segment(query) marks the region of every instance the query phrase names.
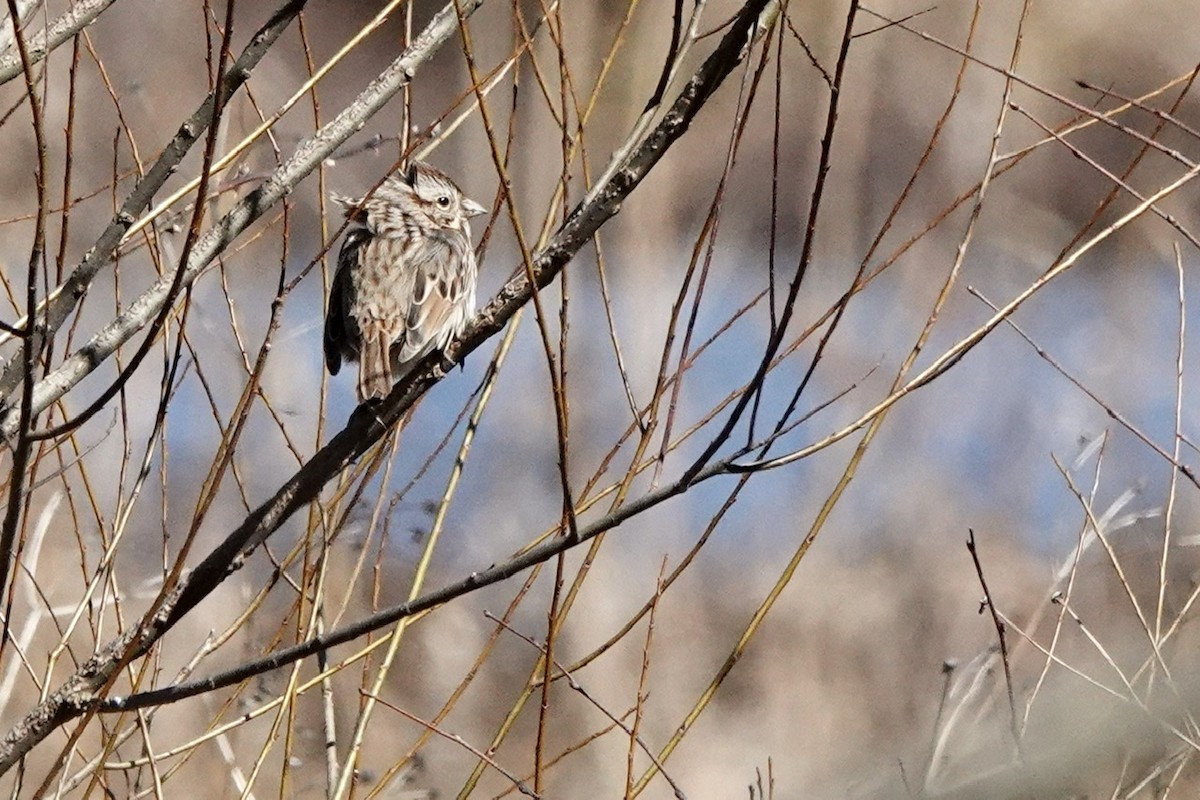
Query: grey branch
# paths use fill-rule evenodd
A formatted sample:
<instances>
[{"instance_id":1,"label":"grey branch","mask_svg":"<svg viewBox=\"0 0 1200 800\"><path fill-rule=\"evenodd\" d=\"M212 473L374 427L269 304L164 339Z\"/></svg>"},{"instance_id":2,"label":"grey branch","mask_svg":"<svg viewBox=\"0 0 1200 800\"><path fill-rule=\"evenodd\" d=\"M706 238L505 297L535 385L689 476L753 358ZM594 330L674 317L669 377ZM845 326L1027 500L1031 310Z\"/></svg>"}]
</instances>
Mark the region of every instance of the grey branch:
<instances>
[{"instance_id":1,"label":"grey branch","mask_svg":"<svg viewBox=\"0 0 1200 800\"><path fill-rule=\"evenodd\" d=\"M458 19L453 1L440 11L406 51L373 80L356 99L333 120L300 144L292 157L238 203L197 241L185 268L182 285L187 286L240 234L286 195L340 145L354 133L409 81L417 69L434 54L457 29ZM33 413L40 413L66 393L158 314L168 297L174 275L157 281L120 314L34 387ZM16 409L11 409L0 419L0 434L8 438L16 431L17 422ZM485 0L462 0L458 3L465 18L475 11Z\"/></svg>"},{"instance_id":2,"label":"grey branch","mask_svg":"<svg viewBox=\"0 0 1200 800\"><path fill-rule=\"evenodd\" d=\"M28 52L31 64L39 62L50 52L77 34L94 21L107 8L116 0L81 0L73 4L70 10L53 22L43 31L28 39ZM5 83L22 74L23 69L19 54L15 52L0 57L0 84Z\"/></svg>"},{"instance_id":3,"label":"grey branch","mask_svg":"<svg viewBox=\"0 0 1200 800\"><path fill-rule=\"evenodd\" d=\"M12 15L6 12L0 20L0 57L4 56L15 43L16 39L15 34L18 27L23 27L31 16L36 7L40 5L43 0L15 0L17 24L13 24Z\"/></svg>"}]
</instances>

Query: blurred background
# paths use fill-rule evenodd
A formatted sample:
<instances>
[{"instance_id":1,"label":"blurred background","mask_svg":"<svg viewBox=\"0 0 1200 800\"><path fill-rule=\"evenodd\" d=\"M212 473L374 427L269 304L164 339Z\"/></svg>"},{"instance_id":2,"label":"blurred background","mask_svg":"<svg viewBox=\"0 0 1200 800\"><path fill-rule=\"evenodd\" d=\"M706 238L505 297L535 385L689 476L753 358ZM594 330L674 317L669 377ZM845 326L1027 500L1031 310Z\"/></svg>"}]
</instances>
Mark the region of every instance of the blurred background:
<instances>
[{"instance_id":1,"label":"blurred background","mask_svg":"<svg viewBox=\"0 0 1200 800\"><path fill-rule=\"evenodd\" d=\"M485 343L423 398L393 444L364 458L168 635L139 673L126 673L116 693L214 673L276 649L408 598L423 551L434 541L424 592L502 561L563 521L561 454L581 525L604 517L623 479L631 500L678 479L712 441L760 363L811 235L811 251L777 365L717 456L810 413L770 451L783 456L843 430L883 401L920 338L907 383L1065 259L1081 256L930 383L899 399L867 440L864 428L778 469L708 479L553 562L444 605L408 626L357 755L354 796L516 795L513 775L545 797L1160 797L1196 786L1198 662L1190 639L1197 582L1195 477L1174 466L1195 464L1196 188L1185 182L1131 221L1123 217L1193 168L1200 146L1191 80L1200 32L1181 0L975 4L958 0L933 6L892 2L856 8L821 192L814 193L848 5L791 2L649 175L540 298L544 319L526 307L490 393L480 393L501 338ZM355 406L353 370L325 376L319 337L341 219L328 194L361 195L414 149L495 213L478 223L481 307L522 265L521 240L536 249L626 141L659 83L677 26L687 42L667 103L714 48L741 2L507 3L490 0L416 74L411 84L201 273L122 392L74 434L38 444L6 618L11 644L0 655L6 731L97 647L140 618L193 528L192 565L342 428ZM51 737L3 785L23 797L49 776L61 796L331 796L324 743L332 738L344 766L365 696L381 668L381 648L310 688L316 661L134 717L93 719L56 772L67 736ZM40 298L80 261L122 199L208 92L225 6L118 0L34 70L47 134L47 256L38 270ZM401 3L359 41L381 3L311 1L230 102L216 137L218 155L254 137L209 189L205 229L355 98L442 6ZM179 262L196 198L193 190L121 246L49 348L36 377L46 375ZM24 316L27 266L38 208L36 144L22 76L0 87L0 258L9 324ZM39 419L43 426L74 416L112 383L145 334L137 334ZM263 342L271 346L226 475L210 482ZM234 9L234 56L274 9L245 1ZM543 695L537 664L554 617L553 657L572 672ZM200 173L202 140L154 202ZM72 7L50 0L29 12L30 35ZM477 110L467 54L483 78L508 65ZM568 439L560 447L551 370L566 396ZM485 403L458 481L455 459L479 404ZM379 634L329 652L328 666L354 656ZM260 136L254 130L299 91L299 101ZM1006 629L1003 654L979 574ZM310 92L303 85L314 69L338 59ZM511 211L503 196L497 156L511 179ZM20 343L6 335L3 357L19 357ZM179 346L173 386L161 389ZM785 411L811 367L794 413ZM973 530L980 570L965 545Z\"/></svg>"}]
</instances>

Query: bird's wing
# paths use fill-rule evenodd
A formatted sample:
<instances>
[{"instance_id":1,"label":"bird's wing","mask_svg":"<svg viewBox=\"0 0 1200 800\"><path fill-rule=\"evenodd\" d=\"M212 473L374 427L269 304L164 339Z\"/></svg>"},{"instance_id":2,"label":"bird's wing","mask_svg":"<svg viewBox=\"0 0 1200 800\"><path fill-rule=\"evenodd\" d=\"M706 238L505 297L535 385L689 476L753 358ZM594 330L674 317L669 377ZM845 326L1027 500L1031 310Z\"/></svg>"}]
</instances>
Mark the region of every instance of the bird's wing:
<instances>
[{"instance_id":1,"label":"bird's wing","mask_svg":"<svg viewBox=\"0 0 1200 800\"><path fill-rule=\"evenodd\" d=\"M475 279L474 257L468 240L460 236L456 238L429 237L411 250L408 267L412 276L412 291L405 321L405 332L403 346L397 356L398 363L403 363L423 355L431 349L445 347L461 330L474 305Z\"/></svg>"},{"instance_id":2,"label":"bird's wing","mask_svg":"<svg viewBox=\"0 0 1200 800\"><path fill-rule=\"evenodd\" d=\"M353 332L359 364L359 399L385 396L398 376L394 368L393 350L405 339L407 309L411 302L413 281L412 272L408 265L408 242L400 237L382 237L368 230L362 230L356 252L358 260L350 265L351 278L348 282L355 292L347 306L347 322L356 326Z\"/></svg>"},{"instance_id":3,"label":"bird's wing","mask_svg":"<svg viewBox=\"0 0 1200 800\"><path fill-rule=\"evenodd\" d=\"M354 298L352 274L357 267L362 248L369 236L366 230L353 227L346 235L339 253L337 267L331 284L326 313L323 342L326 366L332 376L339 372L343 358L353 358L358 351L358 334L356 322L348 313Z\"/></svg>"}]
</instances>

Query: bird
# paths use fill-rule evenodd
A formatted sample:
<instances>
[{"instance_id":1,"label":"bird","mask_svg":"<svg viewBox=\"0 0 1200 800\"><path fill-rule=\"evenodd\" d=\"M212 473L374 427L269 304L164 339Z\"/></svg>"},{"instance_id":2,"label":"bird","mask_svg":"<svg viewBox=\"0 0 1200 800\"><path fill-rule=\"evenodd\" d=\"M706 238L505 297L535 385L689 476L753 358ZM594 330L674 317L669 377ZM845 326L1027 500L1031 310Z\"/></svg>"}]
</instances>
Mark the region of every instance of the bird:
<instances>
[{"instance_id":1,"label":"bird","mask_svg":"<svg viewBox=\"0 0 1200 800\"><path fill-rule=\"evenodd\" d=\"M346 215L347 227L330 290L324 329L324 357L329 374L337 376L343 362L358 362L357 396L360 402L383 398L416 361L435 349L444 349L465 327L475 309L477 267L468 219L487 212L484 206L468 198L446 174L427 164L415 161L386 178L377 190L360 199L334 195Z\"/></svg>"}]
</instances>

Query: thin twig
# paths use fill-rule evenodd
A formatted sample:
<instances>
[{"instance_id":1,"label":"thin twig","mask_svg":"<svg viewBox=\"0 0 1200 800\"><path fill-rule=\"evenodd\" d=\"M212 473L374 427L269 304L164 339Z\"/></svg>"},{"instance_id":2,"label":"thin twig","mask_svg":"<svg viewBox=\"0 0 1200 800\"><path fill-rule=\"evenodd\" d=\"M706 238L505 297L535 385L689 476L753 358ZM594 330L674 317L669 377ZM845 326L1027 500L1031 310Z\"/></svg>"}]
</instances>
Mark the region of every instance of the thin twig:
<instances>
[{"instance_id":1,"label":"thin twig","mask_svg":"<svg viewBox=\"0 0 1200 800\"><path fill-rule=\"evenodd\" d=\"M996 631L1006 684L1010 715L1010 729L1017 758L1023 760L1021 739L1016 710L1015 698L1005 625L1001 620L985 577L978 553L973 529L969 529L969 534L966 545L972 559L984 596L980 614L985 606L990 614Z\"/></svg>"}]
</instances>

